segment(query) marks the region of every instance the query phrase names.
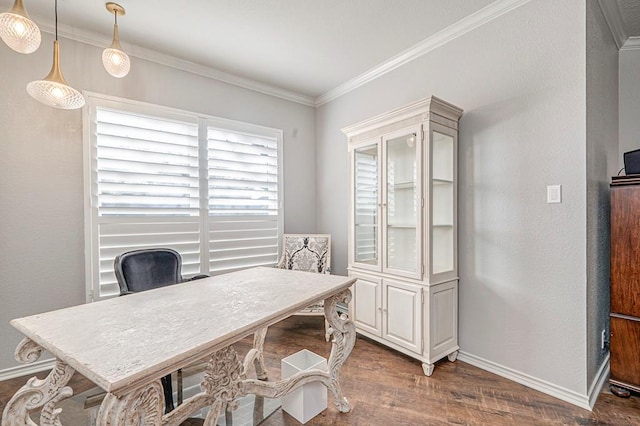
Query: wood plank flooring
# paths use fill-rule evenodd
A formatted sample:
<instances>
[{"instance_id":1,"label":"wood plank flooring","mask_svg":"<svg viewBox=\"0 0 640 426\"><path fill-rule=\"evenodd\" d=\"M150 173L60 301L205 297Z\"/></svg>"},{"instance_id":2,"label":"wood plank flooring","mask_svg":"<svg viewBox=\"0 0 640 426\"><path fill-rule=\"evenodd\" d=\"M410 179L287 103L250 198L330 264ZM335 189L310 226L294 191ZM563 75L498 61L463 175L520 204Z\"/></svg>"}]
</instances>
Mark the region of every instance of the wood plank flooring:
<instances>
[{"instance_id":1,"label":"wood plank flooring","mask_svg":"<svg viewBox=\"0 0 640 426\"><path fill-rule=\"evenodd\" d=\"M424 377L420 363L363 337L358 337L356 345L350 357L341 370L343 389L352 406L351 413L338 413L329 395L329 408L308 422L307 425L549 425L640 425L640 395L634 393L630 399L621 399L611 394L607 387L600 395L592 412L575 406L459 361L452 363L445 359L437 364L432 377ZM279 378L281 359L304 348L327 357L331 345L324 341L323 319L319 317L292 317L270 328L265 342L266 362L271 378ZM27 377L0 382L0 411L19 387L26 382ZM280 409L262 424L268 426L300 424ZM77 373L70 384L77 394L94 386ZM235 345L239 353L243 354L250 348L251 339L247 338Z\"/></svg>"}]
</instances>

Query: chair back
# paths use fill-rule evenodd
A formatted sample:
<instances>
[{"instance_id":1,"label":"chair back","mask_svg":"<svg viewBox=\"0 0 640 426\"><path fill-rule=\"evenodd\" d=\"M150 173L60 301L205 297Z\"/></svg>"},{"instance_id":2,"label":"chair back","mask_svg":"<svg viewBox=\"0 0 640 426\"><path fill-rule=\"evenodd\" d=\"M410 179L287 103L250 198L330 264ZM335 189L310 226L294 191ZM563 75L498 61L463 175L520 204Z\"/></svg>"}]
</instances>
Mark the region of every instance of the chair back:
<instances>
[{"instance_id":1,"label":"chair back","mask_svg":"<svg viewBox=\"0 0 640 426\"><path fill-rule=\"evenodd\" d=\"M138 292L160 287L176 284L182 282L181 271L181 264L182 262L180 254L174 250L166 248L157 248L153 249L145 249L126 252L116 257L114 261L114 267L115 273L120 289L121 295L133 292Z\"/></svg>"},{"instance_id":2,"label":"chair back","mask_svg":"<svg viewBox=\"0 0 640 426\"><path fill-rule=\"evenodd\" d=\"M285 234L283 237L283 255L281 265L282 269L298 270L312 272L330 274L330 253L331 239L329 234Z\"/></svg>"}]
</instances>

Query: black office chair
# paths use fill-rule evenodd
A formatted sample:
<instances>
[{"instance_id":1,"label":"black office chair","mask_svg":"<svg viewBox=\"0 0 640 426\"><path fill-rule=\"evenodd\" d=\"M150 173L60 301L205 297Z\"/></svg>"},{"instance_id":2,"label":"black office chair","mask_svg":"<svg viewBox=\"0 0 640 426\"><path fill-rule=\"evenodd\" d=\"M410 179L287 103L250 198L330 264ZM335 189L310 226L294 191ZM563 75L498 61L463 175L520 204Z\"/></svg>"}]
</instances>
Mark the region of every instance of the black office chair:
<instances>
[{"instance_id":1,"label":"black office chair","mask_svg":"<svg viewBox=\"0 0 640 426\"><path fill-rule=\"evenodd\" d=\"M208 277L208 275L197 275L188 279L184 279L181 274L182 259L179 253L169 248L154 248L129 251L117 256L114 260L115 275L119 285L121 296L152 289ZM165 412L168 413L174 409L171 373L161 379L165 398ZM182 402L181 370L178 370L178 405Z\"/></svg>"}]
</instances>

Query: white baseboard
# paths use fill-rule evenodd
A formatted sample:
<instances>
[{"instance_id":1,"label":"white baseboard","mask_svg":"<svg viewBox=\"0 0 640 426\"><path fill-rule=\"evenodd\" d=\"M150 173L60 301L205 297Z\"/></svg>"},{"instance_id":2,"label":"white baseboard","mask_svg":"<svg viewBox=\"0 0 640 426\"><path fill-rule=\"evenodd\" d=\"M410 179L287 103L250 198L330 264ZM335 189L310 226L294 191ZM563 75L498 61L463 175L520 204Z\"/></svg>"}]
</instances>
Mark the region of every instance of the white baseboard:
<instances>
[{"instance_id":1,"label":"white baseboard","mask_svg":"<svg viewBox=\"0 0 640 426\"><path fill-rule=\"evenodd\" d=\"M608 353L605 359L600 367L592 384L589 389L588 393L589 399L589 405L592 410L599 395L609 379L610 369L610 354Z\"/></svg>"},{"instance_id":2,"label":"white baseboard","mask_svg":"<svg viewBox=\"0 0 640 426\"><path fill-rule=\"evenodd\" d=\"M40 360L35 362L6 369L0 370L0 381L8 380L24 376L27 376L44 371L51 370L55 365L55 359L47 359L45 360Z\"/></svg>"},{"instance_id":3,"label":"white baseboard","mask_svg":"<svg viewBox=\"0 0 640 426\"><path fill-rule=\"evenodd\" d=\"M554 397L591 411L603 386L606 382L609 372L609 355L605 360L601 366L589 390L588 394L584 395L579 393L554 384L495 363L465 352L460 351L458 357L459 360L495 374Z\"/></svg>"}]
</instances>

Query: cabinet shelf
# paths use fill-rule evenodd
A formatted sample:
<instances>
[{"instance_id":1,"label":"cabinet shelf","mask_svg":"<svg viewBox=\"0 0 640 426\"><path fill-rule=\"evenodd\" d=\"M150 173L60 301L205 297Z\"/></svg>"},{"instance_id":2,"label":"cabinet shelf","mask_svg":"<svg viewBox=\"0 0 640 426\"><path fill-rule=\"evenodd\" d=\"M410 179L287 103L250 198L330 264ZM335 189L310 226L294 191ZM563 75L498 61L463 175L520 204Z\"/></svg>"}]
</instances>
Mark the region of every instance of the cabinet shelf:
<instances>
[{"instance_id":1,"label":"cabinet shelf","mask_svg":"<svg viewBox=\"0 0 640 426\"><path fill-rule=\"evenodd\" d=\"M388 223L387 228L396 229L416 229L416 225L414 224L389 224Z\"/></svg>"},{"instance_id":2,"label":"cabinet shelf","mask_svg":"<svg viewBox=\"0 0 640 426\"><path fill-rule=\"evenodd\" d=\"M415 189L416 187L415 182L411 181L412 182L403 182L391 184L389 186L395 190L411 189Z\"/></svg>"}]
</instances>

